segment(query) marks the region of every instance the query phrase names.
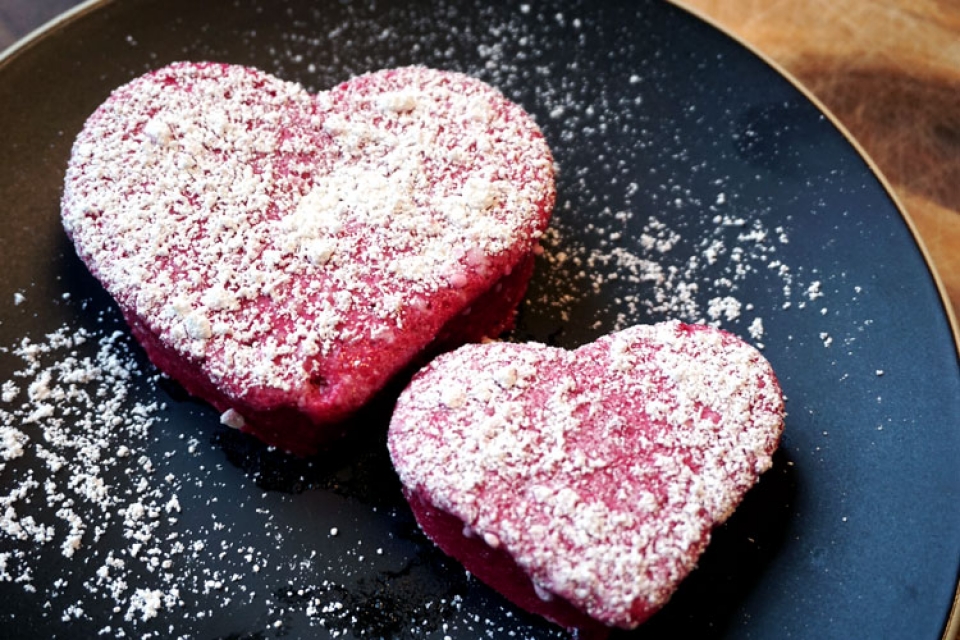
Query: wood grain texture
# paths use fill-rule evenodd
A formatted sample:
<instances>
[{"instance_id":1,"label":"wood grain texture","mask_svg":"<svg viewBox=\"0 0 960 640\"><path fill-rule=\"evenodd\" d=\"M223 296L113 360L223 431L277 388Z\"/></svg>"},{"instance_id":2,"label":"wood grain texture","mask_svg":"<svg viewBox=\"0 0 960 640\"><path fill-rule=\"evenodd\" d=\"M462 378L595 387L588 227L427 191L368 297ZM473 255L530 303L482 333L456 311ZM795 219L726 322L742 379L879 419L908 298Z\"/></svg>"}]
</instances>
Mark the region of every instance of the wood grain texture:
<instances>
[{"instance_id":1,"label":"wood grain texture","mask_svg":"<svg viewBox=\"0 0 960 640\"><path fill-rule=\"evenodd\" d=\"M802 83L851 133L886 178L913 223L945 287L955 314L960 317L960 3L955 0L698 0L672 0L676 4L701 15L771 59Z\"/></svg>"}]
</instances>

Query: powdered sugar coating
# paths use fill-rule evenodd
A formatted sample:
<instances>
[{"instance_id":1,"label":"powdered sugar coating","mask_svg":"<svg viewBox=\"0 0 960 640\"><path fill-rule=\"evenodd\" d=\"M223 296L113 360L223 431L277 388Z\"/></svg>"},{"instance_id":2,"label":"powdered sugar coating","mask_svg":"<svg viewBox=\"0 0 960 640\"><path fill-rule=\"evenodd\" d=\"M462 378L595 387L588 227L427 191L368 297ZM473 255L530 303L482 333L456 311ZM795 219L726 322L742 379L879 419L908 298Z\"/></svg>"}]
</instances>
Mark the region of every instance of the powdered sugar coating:
<instances>
[{"instance_id":1,"label":"powdered sugar coating","mask_svg":"<svg viewBox=\"0 0 960 640\"><path fill-rule=\"evenodd\" d=\"M358 407L432 341L444 325L531 256L548 221L554 198L552 158L539 130L522 109L485 84L459 74L410 67L361 76L314 97L298 86L249 68L207 63L179 63L160 69L116 90L88 121L74 145L62 203L64 225L83 260L117 300L141 341L155 340L165 360L183 359L224 396L213 403L243 419L266 407L291 407L319 423L340 419Z\"/></svg>"},{"instance_id":2,"label":"powdered sugar coating","mask_svg":"<svg viewBox=\"0 0 960 640\"><path fill-rule=\"evenodd\" d=\"M404 486L418 497L462 520L468 532L506 550L530 578L538 593L558 595L604 624L630 628L642 622L665 603L708 543L711 529L726 519L763 471L769 468L783 428L783 400L774 372L759 352L730 334L710 328L669 322L629 328L572 352L540 345L497 343L470 345L441 357L416 376L399 401L389 432L391 455Z\"/></svg>"}]
</instances>

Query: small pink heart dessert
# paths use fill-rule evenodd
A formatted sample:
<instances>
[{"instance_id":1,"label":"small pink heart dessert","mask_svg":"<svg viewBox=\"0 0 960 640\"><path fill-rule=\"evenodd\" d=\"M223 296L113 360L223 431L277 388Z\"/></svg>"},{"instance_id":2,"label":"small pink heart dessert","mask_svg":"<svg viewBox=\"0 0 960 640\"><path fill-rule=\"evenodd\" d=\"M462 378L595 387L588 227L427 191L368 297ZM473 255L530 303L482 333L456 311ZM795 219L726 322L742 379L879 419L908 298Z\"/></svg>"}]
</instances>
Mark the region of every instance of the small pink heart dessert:
<instances>
[{"instance_id":1,"label":"small pink heart dessert","mask_svg":"<svg viewBox=\"0 0 960 640\"><path fill-rule=\"evenodd\" d=\"M624 330L572 351L533 344L491 343L465 346L437 358L415 376L398 401L388 435L391 456L417 520L428 537L472 573L523 608L592 637L603 637L610 627L635 628L665 604L708 544L712 528L728 518L760 474L769 468L783 428L784 406L780 386L769 364L758 351L727 332L707 327L670 322Z\"/></svg>"},{"instance_id":2,"label":"small pink heart dessert","mask_svg":"<svg viewBox=\"0 0 960 640\"><path fill-rule=\"evenodd\" d=\"M82 260L117 301L132 331L156 366L223 412L222 420L287 450L306 454L342 432L342 421L364 405L398 373L443 349L498 334L509 328L533 268L533 258L554 204L554 170L549 149L531 117L490 86L463 75L411 66L360 76L318 96L251 68L209 63L179 63L158 70L117 89L88 120L73 146L62 201L62 221Z\"/></svg>"}]
</instances>

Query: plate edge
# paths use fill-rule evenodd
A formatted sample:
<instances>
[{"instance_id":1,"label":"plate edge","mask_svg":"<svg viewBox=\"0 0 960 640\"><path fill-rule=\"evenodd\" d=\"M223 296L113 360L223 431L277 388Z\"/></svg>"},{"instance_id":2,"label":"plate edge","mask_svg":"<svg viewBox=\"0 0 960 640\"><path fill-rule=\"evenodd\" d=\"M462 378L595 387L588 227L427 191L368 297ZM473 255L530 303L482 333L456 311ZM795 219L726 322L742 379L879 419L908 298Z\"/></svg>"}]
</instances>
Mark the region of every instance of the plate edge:
<instances>
[{"instance_id":1,"label":"plate edge","mask_svg":"<svg viewBox=\"0 0 960 640\"><path fill-rule=\"evenodd\" d=\"M110 4L114 0L85 0L79 4L63 12L30 31L5 49L0 52L0 68L6 65L21 52L29 48L49 32L57 28L63 24L71 21L101 5Z\"/></svg>"}]
</instances>

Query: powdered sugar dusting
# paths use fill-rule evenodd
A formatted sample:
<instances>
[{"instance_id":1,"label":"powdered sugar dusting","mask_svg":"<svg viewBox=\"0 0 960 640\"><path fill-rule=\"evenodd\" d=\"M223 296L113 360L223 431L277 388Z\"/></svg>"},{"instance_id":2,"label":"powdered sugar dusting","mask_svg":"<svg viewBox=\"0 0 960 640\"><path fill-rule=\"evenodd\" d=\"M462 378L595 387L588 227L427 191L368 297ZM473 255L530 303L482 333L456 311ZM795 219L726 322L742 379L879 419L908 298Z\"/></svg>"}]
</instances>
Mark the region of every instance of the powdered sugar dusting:
<instances>
[{"instance_id":1,"label":"powdered sugar dusting","mask_svg":"<svg viewBox=\"0 0 960 640\"><path fill-rule=\"evenodd\" d=\"M3 569L1 580L16 582L29 592L60 591L70 579L59 580L51 585L38 583L33 568L39 558L57 550L66 561L82 556L85 563L97 562L85 551L107 539L124 538L139 546L147 542L160 522L161 505L176 497L148 481L154 464L142 447L162 407L155 401L143 401L131 396L130 379L145 375L130 352L129 338L118 331L99 336L86 329L59 328L39 341L26 338L9 351L22 363L12 376L24 386L6 385L0 415L4 462L0 466L8 492L1 498L4 512L0 522ZM125 561L138 564L147 558L119 560L110 555L89 576L72 576L95 593L116 602L120 609L138 610L152 618L165 600L169 606L179 604L174 591L153 591L149 602L116 574ZM64 612L65 617L80 615L83 606L75 606Z\"/></svg>"}]
</instances>

